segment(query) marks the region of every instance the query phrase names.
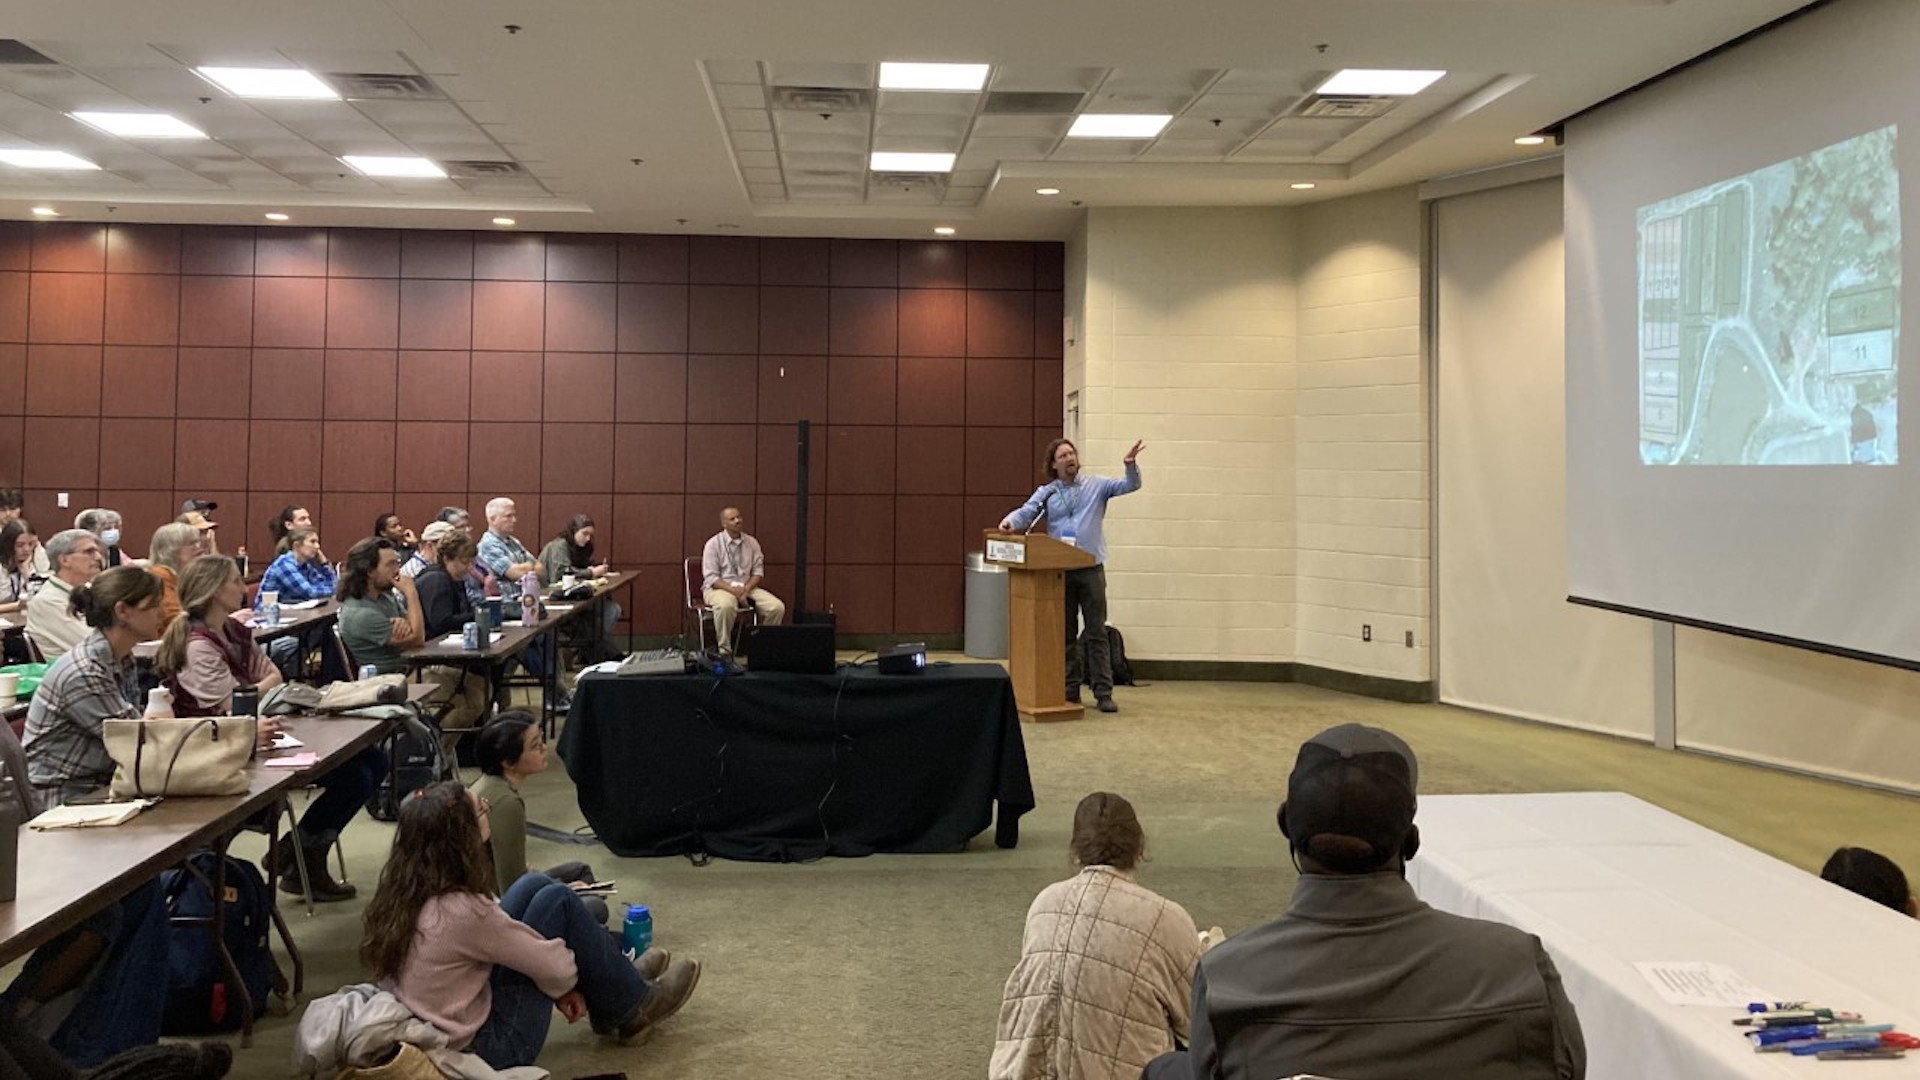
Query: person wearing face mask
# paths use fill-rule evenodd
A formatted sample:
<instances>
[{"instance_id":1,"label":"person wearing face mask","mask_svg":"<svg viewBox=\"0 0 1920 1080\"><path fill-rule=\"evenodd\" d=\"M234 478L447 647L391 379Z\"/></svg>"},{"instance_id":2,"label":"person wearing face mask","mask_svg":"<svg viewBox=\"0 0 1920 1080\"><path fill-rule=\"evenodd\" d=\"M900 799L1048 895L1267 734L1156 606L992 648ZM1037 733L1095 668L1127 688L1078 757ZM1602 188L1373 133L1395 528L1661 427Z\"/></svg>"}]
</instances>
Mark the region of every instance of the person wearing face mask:
<instances>
[{"instance_id":1,"label":"person wearing face mask","mask_svg":"<svg viewBox=\"0 0 1920 1080\"><path fill-rule=\"evenodd\" d=\"M99 539L103 549L103 568L110 568L129 564L132 560L128 559L120 549L123 521L121 515L115 510L104 508L89 508L76 515L74 527L92 532Z\"/></svg>"}]
</instances>

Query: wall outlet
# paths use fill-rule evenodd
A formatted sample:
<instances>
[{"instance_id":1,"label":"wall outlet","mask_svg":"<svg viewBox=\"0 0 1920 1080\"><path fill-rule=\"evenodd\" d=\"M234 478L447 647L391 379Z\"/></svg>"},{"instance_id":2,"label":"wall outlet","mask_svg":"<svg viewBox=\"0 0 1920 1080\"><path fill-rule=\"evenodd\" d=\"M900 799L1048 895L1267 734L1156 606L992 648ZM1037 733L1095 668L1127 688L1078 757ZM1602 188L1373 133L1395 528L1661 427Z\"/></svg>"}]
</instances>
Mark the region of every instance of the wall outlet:
<instances>
[{"instance_id":1,"label":"wall outlet","mask_svg":"<svg viewBox=\"0 0 1920 1080\"><path fill-rule=\"evenodd\" d=\"M1372 639L1372 632L1370 624L1363 624L1361 634L1362 642L1370 642Z\"/></svg>"},{"instance_id":2,"label":"wall outlet","mask_svg":"<svg viewBox=\"0 0 1920 1080\"><path fill-rule=\"evenodd\" d=\"M69 508L69 499L70 497L68 492L59 492L56 496L56 504L58 508Z\"/></svg>"},{"instance_id":3,"label":"wall outlet","mask_svg":"<svg viewBox=\"0 0 1920 1080\"><path fill-rule=\"evenodd\" d=\"M1414 632L1408 629L1405 634L1405 646L1408 648L1414 648Z\"/></svg>"}]
</instances>

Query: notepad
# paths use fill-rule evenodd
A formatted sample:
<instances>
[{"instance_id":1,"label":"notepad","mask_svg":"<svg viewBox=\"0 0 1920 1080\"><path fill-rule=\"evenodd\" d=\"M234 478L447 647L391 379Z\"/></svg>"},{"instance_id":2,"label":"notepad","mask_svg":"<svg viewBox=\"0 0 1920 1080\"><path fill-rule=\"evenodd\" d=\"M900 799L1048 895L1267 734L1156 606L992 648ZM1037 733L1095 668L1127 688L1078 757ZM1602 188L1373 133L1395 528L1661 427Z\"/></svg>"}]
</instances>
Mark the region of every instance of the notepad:
<instances>
[{"instance_id":1,"label":"notepad","mask_svg":"<svg viewBox=\"0 0 1920 1080\"><path fill-rule=\"evenodd\" d=\"M268 768L287 768L298 769L312 767L318 763L317 753L306 752L268 759L264 764Z\"/></svg>"},{"instance_id":2,"label":"notepad","mask_svg":"<svg viewBox=\"0 0 1920 1080\"><path fill-rule=\"evenodd\" d=\"M153 799L136 799L125 802L97 804L64 805L48 810L28 822L29 829L42 830L113 826L124 823L159 800Z\"/></svg>"}]
</instances>

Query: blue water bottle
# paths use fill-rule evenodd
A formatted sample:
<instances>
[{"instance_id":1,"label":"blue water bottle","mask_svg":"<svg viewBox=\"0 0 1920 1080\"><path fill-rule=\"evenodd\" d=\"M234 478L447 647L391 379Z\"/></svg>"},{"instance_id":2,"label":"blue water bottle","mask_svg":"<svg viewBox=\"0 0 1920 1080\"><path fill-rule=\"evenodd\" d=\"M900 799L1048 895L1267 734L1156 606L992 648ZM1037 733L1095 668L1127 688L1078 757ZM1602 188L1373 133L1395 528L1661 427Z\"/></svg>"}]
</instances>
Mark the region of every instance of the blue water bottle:
<instances>
[{"instance_id":1,"label":"blue water bottle","mask_svg":"<svg viewBox=\"0 0 1920 1080\"><path fill-rule=\"evenodd\" d=\"M639 904L627 905L623 931L623 937L627 952L632 956L638 957L651 947L653 932L653 924L648 906Z\"/></svg>"}]
</instances>

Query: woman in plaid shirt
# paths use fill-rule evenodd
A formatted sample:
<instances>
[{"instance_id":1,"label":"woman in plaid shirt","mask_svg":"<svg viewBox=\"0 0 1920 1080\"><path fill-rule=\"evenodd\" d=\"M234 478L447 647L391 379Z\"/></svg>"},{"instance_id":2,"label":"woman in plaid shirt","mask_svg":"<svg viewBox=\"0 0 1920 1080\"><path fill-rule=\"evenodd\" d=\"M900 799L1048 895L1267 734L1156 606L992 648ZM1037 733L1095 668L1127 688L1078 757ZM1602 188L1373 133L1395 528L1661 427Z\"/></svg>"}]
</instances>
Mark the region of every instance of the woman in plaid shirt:
<instances>
[{"instance_id":1,"label":"woman in plaid shirt","mask_svg":"<svg viewBox=\"0 0 1920 1080\"><path fill-rule=\"evenodd\" d=\"M327 562L322 551L316 530L309 527L296 527L287 533L288 550L280 555L270 564L259 586L260 592L277 591L281 603L332 598L337 582L336 572Z\"/></svg>"}]
</instances>

